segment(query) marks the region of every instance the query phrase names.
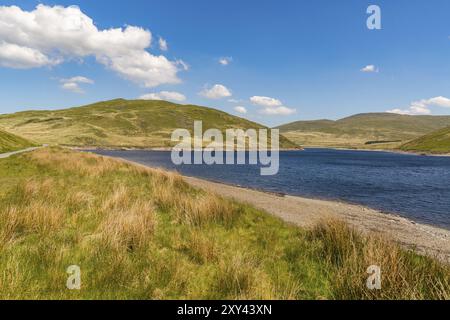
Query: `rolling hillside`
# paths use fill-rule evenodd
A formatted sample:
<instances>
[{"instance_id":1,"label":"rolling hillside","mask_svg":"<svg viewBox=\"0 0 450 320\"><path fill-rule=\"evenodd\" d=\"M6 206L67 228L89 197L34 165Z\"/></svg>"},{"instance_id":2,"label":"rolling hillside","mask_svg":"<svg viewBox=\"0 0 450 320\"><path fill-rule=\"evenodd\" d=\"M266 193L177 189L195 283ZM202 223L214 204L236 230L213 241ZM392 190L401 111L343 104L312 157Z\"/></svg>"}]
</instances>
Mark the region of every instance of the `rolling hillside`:
<instances>
[{"instance_id":1,"label":"rolling hillside","mask_svg":"<svg viewBox=\"0 0 450 320\"><path fill-rule=\"evenodd\" d=\"M27 140L12 134L8 133L4 131L0 130L0 153L4 153L18 150L23 149L34 146L34 144Z\"/></svg>"},{"instance_id":2,"label":"rolling hillside","mask_svg":"<svg viewBox=\"0 0 450 320\"><path fill-rule=\"evenodd\" d=\"M400 149L406 151L422 152L429 153L450 153L450 127L446 127L446 128L436 131L402 145Z\"/></svg>"},{"instance_id":3,"label":"rolling hillside","mask_svg":"<svg viewBox=\"0 0 450 320\"><path fill-rule=\"evenodd\" d=\"M336 121L327 120L307 121L300 121L284 125L279 127L281 133L294 142L306 146L340 147L347 148L382 149L390 149L397 148L401 145L406 142L450 125L450 116L416 116L402 115L387 113L371 113L356 115Z\"/></svg>"},{"instance_id":4,"label":"rolling hillside","mask_svg":"<svg viewBox=\"0 0 450 320\"><path fill-rule=\"evenodd\" d=\"M261 125L211 108L189 105L180 105L164 101L127 100L118 99L98 103L86 106L54 111L29 111L0 116L0 127L12 132L41 143L81 146L154 148L161 147L169 147L173 145L170 139L172 131L177 128L184 128L192 131L194 120L203 120L203 130L210 128L222 129L234 128L251 129L265 128ZM293 148L298 147L282 136L280 143L281 148Z\"/></svg>"}]
</instances>

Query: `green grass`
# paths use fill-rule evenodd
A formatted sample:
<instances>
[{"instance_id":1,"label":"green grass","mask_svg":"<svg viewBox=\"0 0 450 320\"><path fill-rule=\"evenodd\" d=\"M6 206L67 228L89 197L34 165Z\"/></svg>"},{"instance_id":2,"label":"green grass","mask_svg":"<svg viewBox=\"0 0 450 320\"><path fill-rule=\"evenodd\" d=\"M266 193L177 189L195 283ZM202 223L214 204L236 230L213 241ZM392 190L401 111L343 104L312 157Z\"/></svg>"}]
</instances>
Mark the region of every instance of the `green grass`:
<instances>
[{"instance_id":1,"label":"green grass","mask_svg":"<svg viewBox=\"0 0 450 320\"><path fill-rule=\"evenodd\" d=\"M409 142L401 146L400 149L404 151L409 151L431 153L442 154L446 153L450 153L450 127L448 127L443 129L436 131L424 136Z\"/></svg>"},{"instance_id":2,"label":"green grass","mask_svg":"<svg viewBox=\"0 0 450 320\"><path fill-rule=\"evenodd\" d=\"M35 145L31 142L25 139L10 133L0 130L0 153L4 153L18 150L23 149L34 146Z\"/></svg>"},{"instance_id":3,"label":"green grass","mask_svg":"<svg viewBox=\"0 0 450 320\"><path fill-rule=\"evenodd\" d=\"M376 149L394 149L411 140L445 127L450 126L450 116L418 116L402 115L387 113L370 113L368 114L360 114L335 121L328 120L306 121L300 121L284 125L279 127L282 133L288 138L298 144L305 146L340 147L347 148ZM381 143L372 143L377 141Z\"/></svg>"},{"instance_id":4,"label":"green grass","mask_svg":"<svg viewBox=\"0 0 450 320\"><path fill-rule=\"evenodd\" d=\"M180 176L93 155L55 148L44 148L31 153L0 160L0 298L5 299L402 299L450 299L450 269L431 259L404 251L381 237L360 235L338 221L326 221L310 231L297 228L250 206L233 202L188 186ZM365 287L369 265L380 265L383 273L382 291L370 291ZM81 291L66 290L66 268L71 265L81 266Z\"/></svg>"},{"instance_id":5,"label":"green grass","mask_svg":"<svg viewBox=\"0 0 450 320\"><path fill-rule=\"evenodd\" d=\"M255 129L266 128L261 125L214 109L191 105L180 105L163 101L125 100L119 99L70 109L51 111L28 111L0 116L0 127L43 144L55 144L77 146L122 147L150 148L155 147L169 147L175 145L171 141L171 134L174 129L182 128L192 131L195 120L202 120L204 129L215 128L221 130L241 128L242 129ZM297 148L296 144L281 136L280 143L281 148Z\"/></svg>"}]
</instances>

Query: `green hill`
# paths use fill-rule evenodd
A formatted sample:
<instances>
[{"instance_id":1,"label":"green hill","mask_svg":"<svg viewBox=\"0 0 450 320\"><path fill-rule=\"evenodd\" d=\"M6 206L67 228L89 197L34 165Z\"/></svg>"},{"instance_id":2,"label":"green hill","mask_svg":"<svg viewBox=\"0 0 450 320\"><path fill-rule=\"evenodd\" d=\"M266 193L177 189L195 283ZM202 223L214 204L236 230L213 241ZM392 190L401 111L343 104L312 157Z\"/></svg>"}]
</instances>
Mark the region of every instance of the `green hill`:
<instances>
[{"instance_id":1,"label":"green hill","mask_svg":"<svg viewBox=\"0 0 450 320\"><path fill-rule=\"evenodd\" d=\"M14 151L34 146L34 144L27 140L17 136L4 131L0 130L0 153L2 153Z\"/></svg>"},{"instance_id":2,"label":"green hill","mask_svg":"<svg viewBox=\"0 0 450 320\"><path fill-rule=\"evenodd\" d=\"M386 113L370 113L366 114L360 114L335 121L329 120L305 121L300 121L280 126L279 128L282 134L294 142L306 146L342 147L349 148L383 149L396 148L406 142L450 125L450 116L415 116Z\"/></svg>"},{"instance_id":3,"label":"green hill","mask_svg":"<svg viewBox=\"0 0 450 320\"><path fill-rule=\"evenodd\" d=\"M402 145L400 149L406 151L411 151L433 153L450 153L450 127L446 127L446 128L436 131Z\"/></svg>"},{"instance_id":4,"label":"green hill","mask_svg":"<svg viewBox=\"0 0 450 320\"><path fill-rule=\"evenodd\" d=\"M180 105L164 101L127 100L118 99L110 101L101 102L86 106L54 111L29 111L0 116L0 127L12 132L41 143L56 144L76 146L122 147L150 148L155 147L168 147L174 145L170 140L172 131L177 128L193 129L194 120L203 120L203 129L214 128L220 129L239 128L245 129L252 128L259 129L265 126L214 109L191 105ZM298 147L293 143L282 136L280 143L281 148L293 148Z\"/></svg>"}]
</instances>

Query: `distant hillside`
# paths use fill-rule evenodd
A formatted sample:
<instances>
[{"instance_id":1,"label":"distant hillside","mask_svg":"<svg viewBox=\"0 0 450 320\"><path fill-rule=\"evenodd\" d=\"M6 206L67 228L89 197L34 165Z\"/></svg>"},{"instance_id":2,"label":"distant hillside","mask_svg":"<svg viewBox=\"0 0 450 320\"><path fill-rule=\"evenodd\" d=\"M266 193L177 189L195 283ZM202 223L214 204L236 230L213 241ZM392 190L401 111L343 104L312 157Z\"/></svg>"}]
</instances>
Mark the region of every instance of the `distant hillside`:
<instances>
[{"instance_id":1,"label":"distant hillside","mask_svg":"<svg viewBox=\"0 0 450 320\"><path fill-rule=\"evenodd\" d=\"M356 115L336 121L327 120L307 121L300 121L280 126L281 133L294 142L306 146L340 147L349 148L386 149L397 148L404 143L411 140L445 127L450 126L450 116L415 116L386 113L370 113Z\"/></svg>"},{"instance_id":2,"label":"distant hillside","mask_svg":"<svg viewBox=\"0 0 450 320\"><path fill-rule=\"evenodd\" d=\"M194 120L203 120L203 129L214 128L222 130L230 128L254 129L263 128L265 126L214 109L191 105L180 105L164 101L126 100L119 99L110 101L101 102L86 106L54 111L29 111L0 116L0 127L12 132L41 143L58 144L77 146L122 147L148 148L153 147L168 147L174 144L170 141L172 131L177 128L184 128L192 131ZM294 148L298 146L282 136L279 143L282 148Z\"/></svg>"},{"instance_id":3,"label":"distant hillside","mask_svg":"<svg viewBox=\"0 0 450 320\"><path fill-rule=\"evenodd\" d=\"M4 131L0 130L0 153L3 153L23 149L34 146L34 144L27 140L12 134L8 133Z\"/></svg>"},{"instance_id":4,"label":"distant hillside","mask_svg":"<svg viewBox=\"0 0 450 320\"><path fill-rule=\"evenodd\" d=\"M409 142L401 146L400 150L409 151L421 152L432 153L450 153L450 127L442 129Z\"/></svg>"}]
</instances>

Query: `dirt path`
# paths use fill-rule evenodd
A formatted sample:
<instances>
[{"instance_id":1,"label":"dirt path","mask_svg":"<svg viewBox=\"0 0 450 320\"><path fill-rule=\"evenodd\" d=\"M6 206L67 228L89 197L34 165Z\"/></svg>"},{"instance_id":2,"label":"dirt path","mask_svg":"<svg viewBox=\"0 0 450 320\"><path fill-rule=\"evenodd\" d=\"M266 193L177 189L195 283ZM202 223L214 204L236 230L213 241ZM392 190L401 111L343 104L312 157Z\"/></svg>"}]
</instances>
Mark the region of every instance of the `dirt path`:
<instances>
[{"instance_id":1,"label":"dirt path","mask_svg":"<svg viewBox=\"0 0 450 320\"><path fill-rule=\"evenodd\" d=\"M40 148L42 147L31 147L29 148L28 148L20 150L4 153L0 154L0 159L8 158L9 157L13 155L22 153L29 152Z\"/></svg>"},{"instance_id":2,"label":"dirt path","mask_svg":"<svg viewBox=\"0 0 450 320\"><path fill-rule=\"evenodd\" d=\"M216 193L220 195L253 205L283 219L288 222L304 227L311 227L321 219L325 217L336 217L345 221L357 229L366 232L370 231L383 233L406 248L415 250L420 253L435 257L442 261L450 263L450 231L426 225L419 224L398 216L383 213L363 206L331 201L317 200L291 196L282 196L208 181L190 177L184 179L191 185Z\"/></svg>"}]
</instances>

